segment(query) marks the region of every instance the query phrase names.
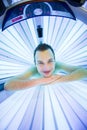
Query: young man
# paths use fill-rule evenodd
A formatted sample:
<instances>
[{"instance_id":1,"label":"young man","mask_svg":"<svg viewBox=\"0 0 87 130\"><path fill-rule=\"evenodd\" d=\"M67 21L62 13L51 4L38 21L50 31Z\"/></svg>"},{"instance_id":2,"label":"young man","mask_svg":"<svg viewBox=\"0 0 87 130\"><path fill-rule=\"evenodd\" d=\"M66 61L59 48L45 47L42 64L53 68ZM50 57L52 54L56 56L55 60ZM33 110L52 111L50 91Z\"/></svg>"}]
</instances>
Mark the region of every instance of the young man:
<instances>
[{"instance_id":1,"label":"young man","mask_svg":"<svg viewBox=\"0 0 87 130\"><path fill-rule=\"evenodd\" d=\"M61 63L56 62L55 58L55 54L53 50L50 45L44 44L39 44L36 48L34 52L34 57L35 67L33 67L25 72L25 73L10 79L10 80L7 81L4 86L4 89L9 90L16 90L23 89L39 85L43 85L53 83L72 81L79 80L84 78L87 77L87 71L86 69L73 66L69 66ZM59 72L61 70L65 72L67 72L67 74L65 75L56 74L56 72ZM38 78L34 79L32 79L30 78L36 74L38 74Z\"/></svg>"}]
</instances>

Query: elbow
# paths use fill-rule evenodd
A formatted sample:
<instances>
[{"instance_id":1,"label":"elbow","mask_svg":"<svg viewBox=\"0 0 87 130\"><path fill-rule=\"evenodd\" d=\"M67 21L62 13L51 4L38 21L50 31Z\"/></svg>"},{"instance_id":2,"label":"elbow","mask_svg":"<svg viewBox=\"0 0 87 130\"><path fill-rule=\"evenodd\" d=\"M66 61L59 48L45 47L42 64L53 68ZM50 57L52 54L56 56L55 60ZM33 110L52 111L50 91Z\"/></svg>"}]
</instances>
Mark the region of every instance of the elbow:
<instances>
[{"instance_id":1,"label":"elbow","mask_svg":"<svg viewBox=\"0 0 87 130\"><path fill-rule=\"evenodd\" d=\"M4 90L10 90L8 89L9 87L9 86L7 82L4 84Z\"/></svg>"},{"instance_id":2,"label":"elbow","mask_svg":"<svg viewBox=\"0 0 87 130\"><path fill-rule=\"evenodd\" d=\"M11 90L12 86L13 85L11 81L6 81L8 82L5 82L4 86L4 90Z\"/></svg>"},{"instance_id":3,"label":"elbow","mask_svg":"<svg viewBox=\"0 0 87 130\"><path fill-rule=\"evenodd\" d=\"M83 78L87 78L87 69L82 69L84 68L78 70L79 74L80 77Z\"/></svg>"}]
</instances>

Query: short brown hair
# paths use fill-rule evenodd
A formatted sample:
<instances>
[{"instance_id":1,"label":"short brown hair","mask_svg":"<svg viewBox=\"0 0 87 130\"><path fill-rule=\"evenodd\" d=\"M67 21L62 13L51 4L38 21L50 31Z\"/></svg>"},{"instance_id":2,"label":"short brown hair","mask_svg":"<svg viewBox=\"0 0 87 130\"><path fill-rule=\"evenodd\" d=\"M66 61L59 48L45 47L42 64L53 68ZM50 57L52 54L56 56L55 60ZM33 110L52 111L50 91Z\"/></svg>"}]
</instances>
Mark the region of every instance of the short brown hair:
<instances>
[{"instance_id":1,"label":"short brown hair","mask_svg":"<svg viewBox=\"0 0 87 130\"><path fill-rule=\"evenodd\" d=\"M36 52L39 51L44 51L50 49L52 52L54 56L54 60L55 58L55 54L53 49L50 45L43 43L40 44L35 48L34 53L34 61L36 64L35 58Z\"/></svg>"}]
</instances>

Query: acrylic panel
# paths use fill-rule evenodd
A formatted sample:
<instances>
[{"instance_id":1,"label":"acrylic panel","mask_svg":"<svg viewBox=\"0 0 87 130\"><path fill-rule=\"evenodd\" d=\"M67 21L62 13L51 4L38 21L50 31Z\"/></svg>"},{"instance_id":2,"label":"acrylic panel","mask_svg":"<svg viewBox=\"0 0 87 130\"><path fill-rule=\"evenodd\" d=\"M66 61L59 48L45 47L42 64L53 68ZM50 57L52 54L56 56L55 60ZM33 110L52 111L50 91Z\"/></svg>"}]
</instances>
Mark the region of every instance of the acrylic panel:
<instances>
[{"instance_id":1,"label":"acrylic panel","mask_svg":"<svg viewBox=\"0 0 87 130\"><path fill-rule=\"evenodd\" d=\"M84 80L76 81L65 83L61 83L53 85L38 86L18 91L6 91L4 90L0 92L0 130L57 130L87 130L87 83L86 79ZM52 46L55 52L56 58L57 61L65 63L70 65L79 66L87 68L87 25L80 21L81 20L76 19L76 21L71 19L62 17L46 16L42 16L38 17L33 17L35 18L25 20L11 26L5 30L0 32L0 84L2 84L8 79L13 76L18 75L22 73L34 64L33 53L35 48L40 42L47 43ZM43 29L43 37L38 37L37 28L40 24Z\"/></svg>"}]
</instances>

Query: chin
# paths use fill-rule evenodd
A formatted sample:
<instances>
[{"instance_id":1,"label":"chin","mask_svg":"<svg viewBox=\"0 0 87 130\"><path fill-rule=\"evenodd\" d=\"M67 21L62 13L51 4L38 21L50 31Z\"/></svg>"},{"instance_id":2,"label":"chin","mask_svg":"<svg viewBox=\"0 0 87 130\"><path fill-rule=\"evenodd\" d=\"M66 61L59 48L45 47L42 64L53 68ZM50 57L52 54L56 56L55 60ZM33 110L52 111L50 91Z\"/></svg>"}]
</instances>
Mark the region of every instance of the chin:
<instances>
[{"instance_id":1,"label":"chin","mask_svg":"<svg viewBox=\"0 0 87 130\"><path fill-rule=\"evenodd\" d=\"M43 76L47 78L53 75L51 74L47 74L49 75L45 75Z\"/></svg>"}]
</instances>

